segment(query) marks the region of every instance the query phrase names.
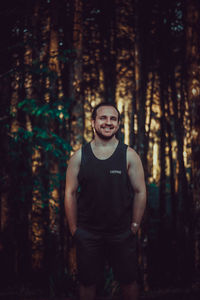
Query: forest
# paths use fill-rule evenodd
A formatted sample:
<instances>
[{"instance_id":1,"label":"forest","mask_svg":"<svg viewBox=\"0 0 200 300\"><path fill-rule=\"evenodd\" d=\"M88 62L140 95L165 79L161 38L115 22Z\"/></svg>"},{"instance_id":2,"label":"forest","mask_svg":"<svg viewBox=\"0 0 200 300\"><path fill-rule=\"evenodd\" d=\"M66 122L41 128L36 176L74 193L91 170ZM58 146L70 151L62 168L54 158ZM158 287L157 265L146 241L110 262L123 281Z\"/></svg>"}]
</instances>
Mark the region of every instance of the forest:
<instances>
[{"instance_id":1,"label":"forest","mask_svg":"<svg viewBox=\"0 0 200 300\"><path fill-rule=\"evenodd\" d=\"M151 295L152 291L177 290L200 295L200 33L200 0L14 0L7 0L1 3L0 14L1 39L0 52L0 109L1 157L0 222L0 299L38 299L43 296L53 299L75 299L78 284L75 247L64 212L64 199L66 170L70 156L78 149L93 138L91 123L92 108L100 102L114 103L123 117L117 138L136 150L140 156L144 167L147 190L147 206L138 238L138 246L140 273L140 283L142 295ZM113 278L112 269L106 267L104 280L99 284L98 293L101 297L117 297L121 291L119 285Z\"/></svg>"}]
</instances>

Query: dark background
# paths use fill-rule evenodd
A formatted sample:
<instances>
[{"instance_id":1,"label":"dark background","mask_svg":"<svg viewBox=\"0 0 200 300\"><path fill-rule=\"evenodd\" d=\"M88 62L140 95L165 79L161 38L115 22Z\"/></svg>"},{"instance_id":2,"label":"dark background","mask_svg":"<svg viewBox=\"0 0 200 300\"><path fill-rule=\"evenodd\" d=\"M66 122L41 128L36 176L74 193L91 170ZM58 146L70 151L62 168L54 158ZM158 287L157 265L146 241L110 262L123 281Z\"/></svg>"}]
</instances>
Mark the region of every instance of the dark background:
<instances>
[{"instance_id":1,"label":"dark background","mask_svg":"<svg viewBox=\"0 0 200 300\"><path fill-rule=\"evenodd\" d=\"M72 153L92 138L90 120L92 106L103 101L116 103L123 115L119 138L139 152L144 166L148 193L148 203L139 237L138 249L139 255L141 297L169 299L188 299L193 296L198 298L200 285L200 223L199 219L200 199L200 63L200 3L196 0L140 0L85 1L81 0L18 0L13 3L8 0L1 4L0 19L1 36L0 57L0 95L1 99L0 120L1 145L0 250L0 299L38 299L75 297L78 285L74 245L69 232L64 212L64 192L67 161ZM104 277L98 288L98 297L116 297L121 294L118 283L114 281L111 270L106 268Z\"/></svg>"}]
</instances>

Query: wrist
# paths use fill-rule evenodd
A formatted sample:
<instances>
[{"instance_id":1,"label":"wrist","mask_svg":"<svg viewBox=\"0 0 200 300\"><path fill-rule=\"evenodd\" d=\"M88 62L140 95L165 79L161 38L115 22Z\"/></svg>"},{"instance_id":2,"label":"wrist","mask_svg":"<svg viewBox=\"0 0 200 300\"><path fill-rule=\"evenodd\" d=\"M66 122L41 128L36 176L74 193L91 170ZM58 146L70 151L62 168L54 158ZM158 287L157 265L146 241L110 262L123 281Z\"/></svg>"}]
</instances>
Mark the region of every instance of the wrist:
<instances>
[{"instance_id":1,"label":"wrist","mask_svg":"<svg viewBox=\"0 0 200 300\"><path fill-rule=\"evenodd\" d=\"M139 227L139 223L135 222L132 222L131 225L131 230L135 233L138 231Z\"/></svg>"},{"instance_id":2,"label":"wrist","mask_svg":"<svg viewBox=\"0 0 200 300\"><path fill-rule=\"evenodd\" d=\"M139 227L139 223L134 221L131 223L131 226L135 227Z\"/></svg>"}]
</instances>

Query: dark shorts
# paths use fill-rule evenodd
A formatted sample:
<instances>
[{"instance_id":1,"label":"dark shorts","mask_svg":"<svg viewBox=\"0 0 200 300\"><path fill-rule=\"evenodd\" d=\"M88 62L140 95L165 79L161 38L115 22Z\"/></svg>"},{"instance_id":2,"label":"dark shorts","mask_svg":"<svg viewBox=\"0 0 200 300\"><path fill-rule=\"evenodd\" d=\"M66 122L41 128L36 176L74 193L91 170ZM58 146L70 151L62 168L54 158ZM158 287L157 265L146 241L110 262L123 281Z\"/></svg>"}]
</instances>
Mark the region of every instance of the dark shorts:
<instances>
[{"instance_id":1,"label":"dark shorts","mask_svg":"<svg viewBox=\"0 0 200 300\"><path fill-rule=\"evenodd\" d=\"M74 238L76 246L77 260L79 279L80 282L85 285L89 285L96 284L98 280L104 271L106 261L112 267L114 278L122 284L128 284L136 280L137 280L138 263L137 262L137 253L136 248L137 238L130 229L122 233L95 233L82 228L78 228L74 234Z\"/></svg>"}]
</instances>

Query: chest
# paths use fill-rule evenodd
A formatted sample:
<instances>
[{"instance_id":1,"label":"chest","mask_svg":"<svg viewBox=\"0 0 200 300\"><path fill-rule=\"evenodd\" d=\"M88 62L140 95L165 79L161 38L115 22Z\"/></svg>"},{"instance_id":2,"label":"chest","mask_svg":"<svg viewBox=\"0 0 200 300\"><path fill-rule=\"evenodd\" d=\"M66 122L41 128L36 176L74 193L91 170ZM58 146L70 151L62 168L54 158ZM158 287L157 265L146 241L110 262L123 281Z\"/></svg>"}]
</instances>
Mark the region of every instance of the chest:
<instances>
[{"instance_id":1,"label":"chest","mask_svg":"<svg viewBox=\"0 0 200 300\"><path fill-rule=\"evenodd\" d=\"M95 157L100 160L106 160L112 156L115 151L115 148L113 147L108 148L102 147L103 148L97 147L92 147L92 151Z\"/></svg>"}]
</instances>

